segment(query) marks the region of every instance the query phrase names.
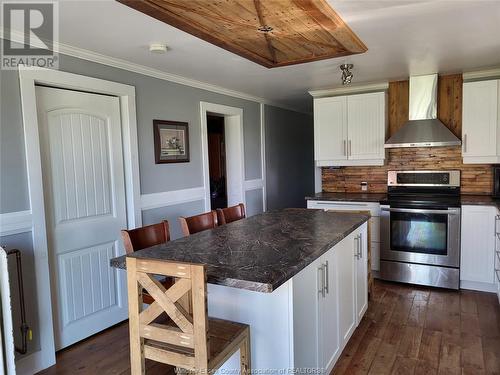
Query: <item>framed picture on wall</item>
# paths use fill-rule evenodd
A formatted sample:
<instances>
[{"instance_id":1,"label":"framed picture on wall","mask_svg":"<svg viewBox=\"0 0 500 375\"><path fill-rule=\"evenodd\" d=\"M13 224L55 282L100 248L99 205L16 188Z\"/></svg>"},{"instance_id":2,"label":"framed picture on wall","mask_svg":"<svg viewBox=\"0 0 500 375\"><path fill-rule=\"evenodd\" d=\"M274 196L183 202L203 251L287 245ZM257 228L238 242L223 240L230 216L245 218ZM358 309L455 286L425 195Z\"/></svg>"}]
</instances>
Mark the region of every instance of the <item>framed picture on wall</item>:
<instances>
[{"instance_id":1,"label":"framed picture on wall","mask_svg":"<svg viewBox=\"0 0 500 375\"><path fill-rule=\"evenodd\" d=\"M168 163L190 162L189 149L189 142L188 123L184 122L161 120L153 120L154 134L155 156L156 164Z\"/></svg>"}]
</instances>

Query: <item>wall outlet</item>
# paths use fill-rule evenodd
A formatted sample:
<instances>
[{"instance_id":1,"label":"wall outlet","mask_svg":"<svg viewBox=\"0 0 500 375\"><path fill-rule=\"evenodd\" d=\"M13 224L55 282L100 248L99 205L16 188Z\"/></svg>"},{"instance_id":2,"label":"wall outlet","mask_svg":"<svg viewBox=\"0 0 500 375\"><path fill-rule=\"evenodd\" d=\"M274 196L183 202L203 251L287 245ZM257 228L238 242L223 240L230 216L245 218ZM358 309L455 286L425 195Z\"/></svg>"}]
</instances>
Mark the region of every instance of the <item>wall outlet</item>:
<instances>
[{"instance_id":1,"label":"wall outlet","mask_svg":"<svg viewBox=\"0 0 500 375\"><path fill-rule=\"evenodd\" d=\"M366 191L368 190L368 186L367 182L361 182L361 189L362 191Z\"/></svg>"}]
</instances>

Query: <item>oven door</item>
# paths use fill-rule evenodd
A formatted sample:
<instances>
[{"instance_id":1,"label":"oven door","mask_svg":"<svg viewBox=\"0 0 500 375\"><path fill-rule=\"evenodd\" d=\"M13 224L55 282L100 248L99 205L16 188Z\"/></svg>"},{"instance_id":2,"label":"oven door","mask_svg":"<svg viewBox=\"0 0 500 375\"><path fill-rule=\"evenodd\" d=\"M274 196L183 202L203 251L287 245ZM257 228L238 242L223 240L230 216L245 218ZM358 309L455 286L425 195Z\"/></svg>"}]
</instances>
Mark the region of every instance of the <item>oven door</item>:
<instances>
[{"instance_id":1,"label":"oven door","mask_svg":"<svg viewBox=\"0 0 500 375\"><path fill-rule=\"evenodd\" d=\"M386 260L453 267L459 267L460 253L460 208L435 209L391 207L384 204L381 208L381 260Z\"/></svg>"}]
</instances>

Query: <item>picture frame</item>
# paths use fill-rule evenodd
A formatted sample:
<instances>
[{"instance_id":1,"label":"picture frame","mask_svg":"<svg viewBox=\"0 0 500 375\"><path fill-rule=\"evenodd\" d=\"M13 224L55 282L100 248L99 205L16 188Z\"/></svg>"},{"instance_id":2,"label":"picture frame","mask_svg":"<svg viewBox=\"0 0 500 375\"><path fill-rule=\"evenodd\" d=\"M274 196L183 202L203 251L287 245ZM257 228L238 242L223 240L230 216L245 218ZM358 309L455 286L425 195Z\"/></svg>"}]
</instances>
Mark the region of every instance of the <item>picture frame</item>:
<instances>
[{"instance_id":1,"label":"picture frame","mask_svg":"<svg viewBox=\"0 0 500 375\"><path fill-rule=\"evenodd\" d=\"M155 163L157 164L170 163L182 163L190 161L189 138L189 126L187 122L183 122L163 120L153 120L154 141Z\"/></svg>"}]
</instances>

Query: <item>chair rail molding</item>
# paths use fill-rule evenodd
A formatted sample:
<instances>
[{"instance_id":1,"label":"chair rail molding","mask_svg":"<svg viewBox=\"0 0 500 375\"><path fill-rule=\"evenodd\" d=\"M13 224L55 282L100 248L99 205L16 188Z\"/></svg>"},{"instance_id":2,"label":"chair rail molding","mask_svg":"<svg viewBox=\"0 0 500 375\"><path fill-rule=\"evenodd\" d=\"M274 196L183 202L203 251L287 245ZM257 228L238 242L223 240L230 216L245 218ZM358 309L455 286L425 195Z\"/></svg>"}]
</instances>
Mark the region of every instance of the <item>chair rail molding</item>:
<instances>
[{"instance_id":1,"label":"chair rail molding","mask_svg":"<svg viewBox=\"0 0 500 375\"><path fill-rule=\"evenodd\" d=\"M172 191L154 193L146 194L141 195L141 208L143 211L146 210L180 204L195 201L201 201L206 199L206 194L205 190L203 186L199 187L185 189Z\"/></svg>"},{"instance_id":2,"label":"chair rail molding","mask_svg":"<svg viewBox=\"0 0 500 375\"><path fill-rule=\"evenodd\" d=\"M32 232L33 222L31 210L25 210L23 211L18 211L0 214L0 236L6 236L23 233Z\"/></svg>"}]
</instances>

